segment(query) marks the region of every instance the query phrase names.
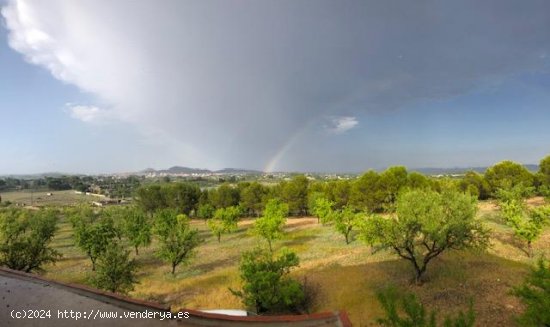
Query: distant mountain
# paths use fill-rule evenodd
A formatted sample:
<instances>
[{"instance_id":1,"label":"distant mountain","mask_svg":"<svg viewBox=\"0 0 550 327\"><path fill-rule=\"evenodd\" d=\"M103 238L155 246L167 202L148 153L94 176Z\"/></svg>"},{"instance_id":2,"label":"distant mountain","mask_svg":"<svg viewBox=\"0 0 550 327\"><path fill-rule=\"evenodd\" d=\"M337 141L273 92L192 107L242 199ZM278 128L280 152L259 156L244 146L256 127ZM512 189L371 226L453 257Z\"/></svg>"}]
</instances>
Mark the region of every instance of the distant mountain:
<instances>
[{"instance_id":1,"label":"distant mountain","mask_svg":"<svg viewBox=\"0 0 550 327\"><path fill-rule=\"evenodd\" d=\"M243 169L233 168L226 168L219 170L214 171L206 169L194 168L185 167L179 166L174 166L167 169L157 170L150 168L140 171L139 174L150 174L154 173L161 174L212 174L216 173L221 174L256 174L261 173L260 171Z\"/></svg>"}]
</instances>

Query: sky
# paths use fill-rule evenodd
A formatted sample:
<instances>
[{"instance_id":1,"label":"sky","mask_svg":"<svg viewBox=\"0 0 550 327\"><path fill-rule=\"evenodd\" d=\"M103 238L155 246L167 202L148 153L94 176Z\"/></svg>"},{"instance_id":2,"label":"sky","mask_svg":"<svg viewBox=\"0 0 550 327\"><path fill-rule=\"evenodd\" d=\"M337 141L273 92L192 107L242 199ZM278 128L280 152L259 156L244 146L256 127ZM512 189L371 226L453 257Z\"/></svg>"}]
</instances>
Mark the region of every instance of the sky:
<instances>
[{"instance_id":1,"label":"sky","mask_svg":"<svg viewBox=\"0 0 550 327\"><path fill-rule=\"evenodd\" d=\"M0 0L0 175L44 172L91 173L132 172L150 167L160 169L176 165L212 169L231 167L273 171L310 171L357 172L400 164L411 168L487 166L506 159L524 163L537 163L550 152L550 2L543 0L467 0L463 1L353 0L159 0Z\"/></svg>"}]
</instances>

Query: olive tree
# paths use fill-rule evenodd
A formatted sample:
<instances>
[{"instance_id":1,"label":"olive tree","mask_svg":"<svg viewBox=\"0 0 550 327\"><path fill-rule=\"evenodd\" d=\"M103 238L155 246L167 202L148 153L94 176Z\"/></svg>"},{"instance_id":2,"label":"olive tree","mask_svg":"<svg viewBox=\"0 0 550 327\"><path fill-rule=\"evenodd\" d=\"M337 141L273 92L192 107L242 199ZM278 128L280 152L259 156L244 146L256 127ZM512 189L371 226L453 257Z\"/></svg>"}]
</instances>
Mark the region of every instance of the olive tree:
<instances>
[{"instance_id":1,"label":"olive tree","mask_svg":"<svg viewBox=\"0 0 550 327\"><path fill-rule=\"evenodd\" d=\"M445 251L472 248L483 249L487 247L489 239L487 230L475 217L477 206L476 199L467 194L454 191L439 193L428 190L412 190L403 193L398 197L395 214L389 217L371 216L360 223L360 238L378 249L389 249L402 258L410 262L415 272L415 282L420 285L428 265L433 259Z\"/></svg>"}]
</instances>

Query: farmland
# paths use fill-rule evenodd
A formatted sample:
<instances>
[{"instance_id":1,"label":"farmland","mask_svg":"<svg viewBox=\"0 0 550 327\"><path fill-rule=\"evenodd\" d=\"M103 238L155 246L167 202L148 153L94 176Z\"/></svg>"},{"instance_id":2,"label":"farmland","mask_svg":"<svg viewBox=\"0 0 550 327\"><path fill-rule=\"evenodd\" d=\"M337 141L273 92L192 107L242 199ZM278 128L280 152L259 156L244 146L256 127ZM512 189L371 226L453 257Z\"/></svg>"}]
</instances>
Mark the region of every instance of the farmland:
<instances>
[{"instance_id":1,"label":"farmland","mask_svg":"<svg viewBox=\"0 0 550 327\"><path fill-rule=\"evenodd\" d=\"M332 227L320 225L314 217L289 218L285 227L285 238L275 243L276 250L286 246L300 256L300 267L293 272L293 276L300 280L305 278L316 294L311 311L315 312L339 309L347 310L355 327L373 324L382 313L375 296L376 291L386 285L394 285L399 291L413 291L427 307L436 309L443 314L453 313L467 308L471 298L474 302L478 325L514 325L514 317L523 310L518 300L510 294L510 288L521 283L534 260L527 257L514 239L512 231L502 220L494 201L481 201L479 207L478 217L491 229L491 247L485 252L450 252L438 257L428 269L426 277L427 282L422 286L414 286L411 282L411 269L408 263L385 251L373 253L372 248L357 240L346 246L341 234L336 233ZM237 232L222 236L220 244L211 234L204 221L196 219L191 222L192 227L197 228L204 241L188 265L179 267L174 275L170 275L170 267L154 256L158 243L142 249L136 258L139 265L138 282L129 296L170 304L174 308L243 308L240 300L229 292L228 288L240 288L238 265L240 254L255 247L261 240L248 233L254 219L241 219ZM73 231L70 223L64 218L52 245L64 255L58 262L44 267L46 277L68 282L87 283L92 275L90 260L74 246ZM550 231L547 227L538 241L534 243L535 254L550 256ZM545 203L541 197L528 200L529 206L537 206Z\"/></svg>"}]
</instances>

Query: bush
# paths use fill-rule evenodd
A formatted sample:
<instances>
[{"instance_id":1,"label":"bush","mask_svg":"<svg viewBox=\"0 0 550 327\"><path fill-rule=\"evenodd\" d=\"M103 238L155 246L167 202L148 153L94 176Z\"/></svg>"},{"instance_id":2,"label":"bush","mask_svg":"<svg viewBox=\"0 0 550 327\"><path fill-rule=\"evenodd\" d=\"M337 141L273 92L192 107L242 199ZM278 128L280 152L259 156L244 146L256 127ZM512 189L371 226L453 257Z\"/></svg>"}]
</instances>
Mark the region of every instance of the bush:
<instances>
[{"instance_id":1,"label":"bush","mask_svg":"<svg viewBox=\"0 0 550 327\"><path fill-rule=\"evenodd\" d=\"M396 290L391 287L377 293L378 299L385 313L385 317L377 320L380 325L391 327L438 327L436 311L432 311L428 314L423 304L419 302L415 295L411 293L402 295L398 294ZM450 317L445 318L443 326L448 327L470 327L474 326L475 320L475 315L472 303L470 303L470 307L467 313L459 312L458 316L454 318ZM400 316L399 311L404 312L404 317Z\"/></svg>"},{"instance_id":2,"label":"bush","mask_svg":"<svg viewBox=\"0 0 550 327\"><path fill-rule=\"evenodd\" d=\"M279 257L274 258L271 251L256 249L256 250L243 253L239 268L243 286L241 291L229 290L235 295L241 298L244 305L254 310L259 314L287 312L298 312L305 299L304 290L302 286L299 282L288 277L290 269L299 265L299 260L296 254L285 250Z\"/></svg>"},{"instance_id":3,"label":"bush","mask_svg":"<svg viewBox=\"0 0 550 327\"><path fill-rule=\"evenodd\" d=\"M519 317L518 322L523 326L550 326L550 264L542 259L540 259L537 265L537 268L532 270L530 274L521 286L514 288L513 293L516 296L526 305L526 311Z\"/></svg>"}]
</instances>

